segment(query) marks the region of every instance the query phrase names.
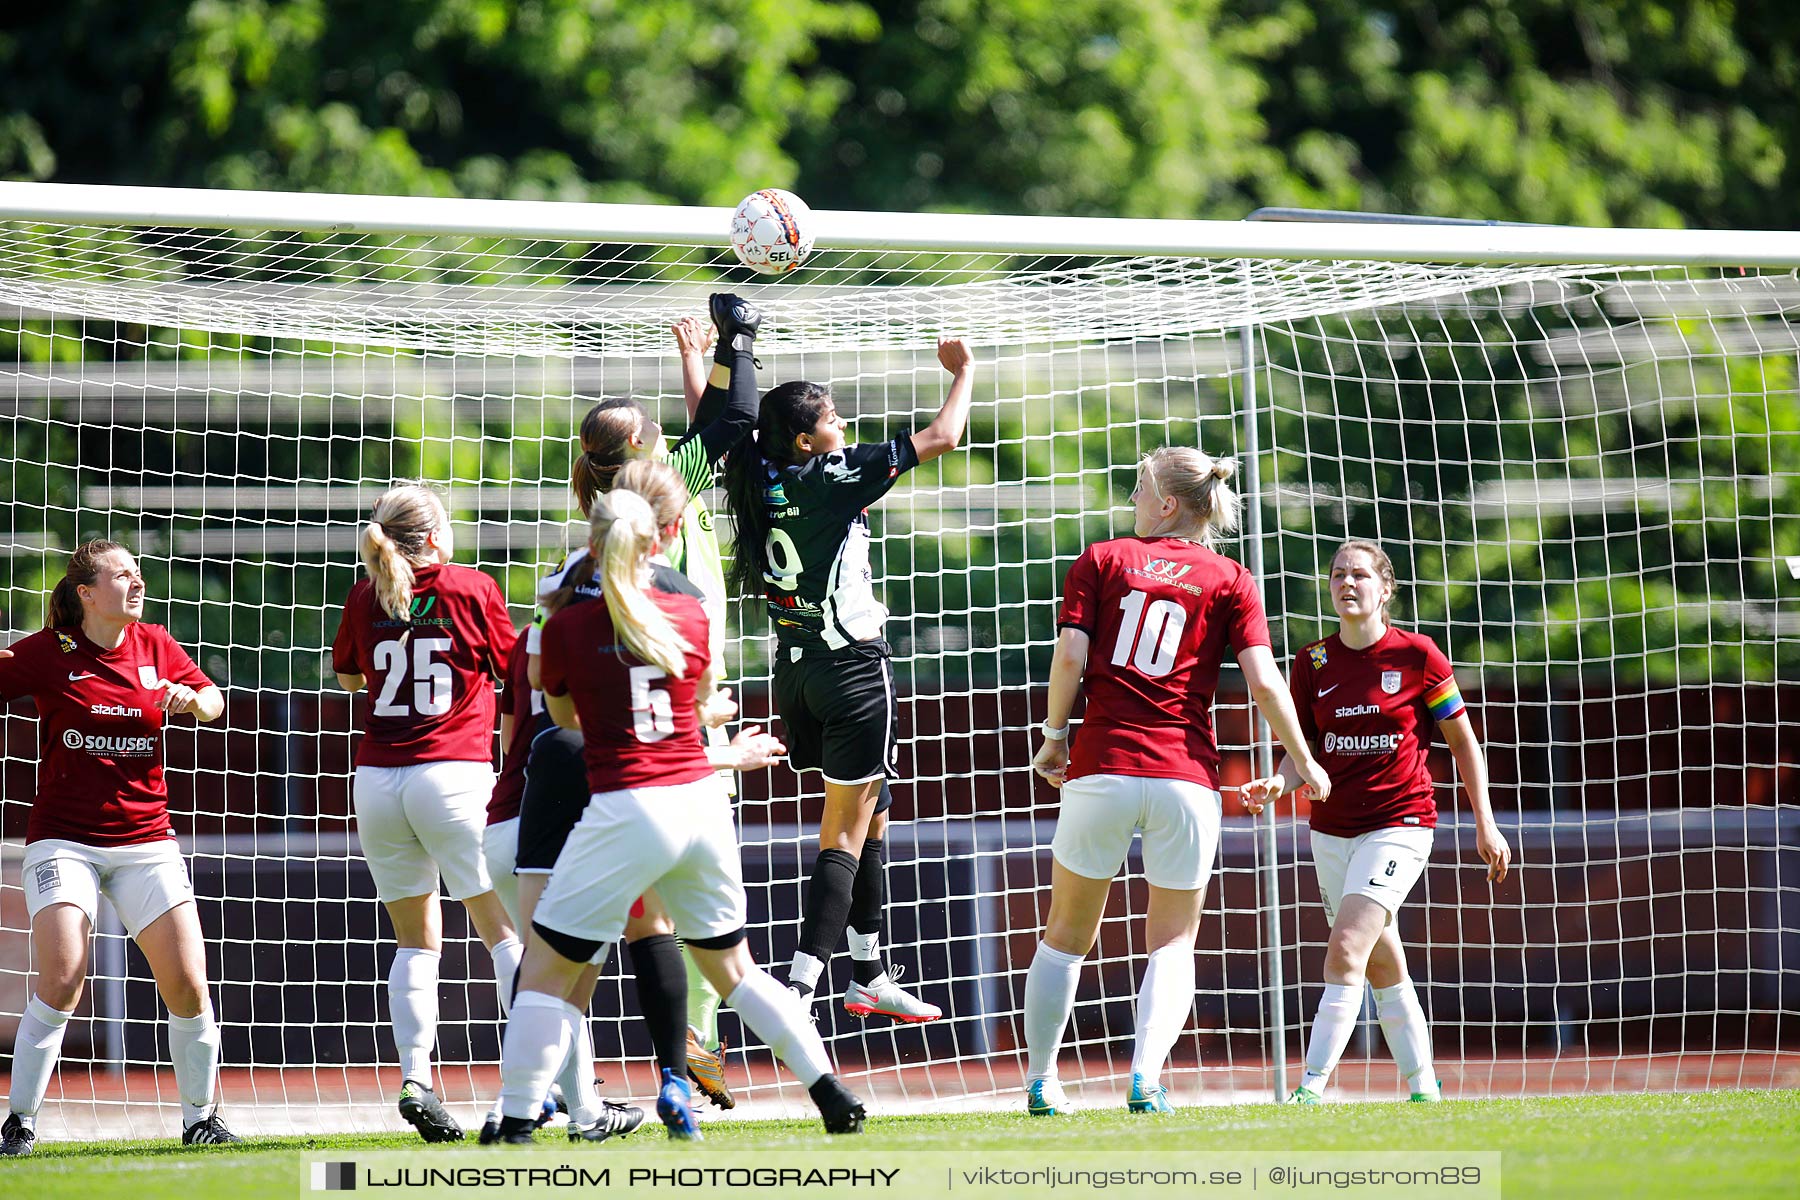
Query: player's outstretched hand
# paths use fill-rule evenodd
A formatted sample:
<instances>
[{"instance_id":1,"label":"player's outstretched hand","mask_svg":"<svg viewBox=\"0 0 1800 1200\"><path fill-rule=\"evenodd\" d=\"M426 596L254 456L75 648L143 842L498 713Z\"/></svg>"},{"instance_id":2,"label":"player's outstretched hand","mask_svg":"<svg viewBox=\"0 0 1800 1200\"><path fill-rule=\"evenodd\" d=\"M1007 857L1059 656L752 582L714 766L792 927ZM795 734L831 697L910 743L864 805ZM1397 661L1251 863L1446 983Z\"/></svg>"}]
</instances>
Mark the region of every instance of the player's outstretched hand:
<instances>
[{"instance_id":1,"label":"player's outstretched hand","mask_svg":"<svg viewBox=\"0 0 1800 1200\"><path fill-rule=\"evenodd\" d=\"M707 727L718 727L728 722L736 716L738 709L729 688L720 688L698 704L697 709L701 724Z\"/></svg>"},{"instance_id":2,"label":"player's outstretched hand","mask_svg":"<svg viewBox=\"0 0 1800 1200\"><path fill-rule=\"evenodd\" d=\"M761 727L752 725L744 728L730 740L730 748L735 754L733 769L740 771L767 768L786 756L787 749L783 743L773 735L762 732Z\"/></svg>"},{"instance_id":3,"label":"player's outstretched hand","mask_svg":"<svg viewBox=\"0 0 1800 1200\"><path fill-rule=\"evenodd\" d=\"M681 354L686 355L690 354L699 355L710 349L715 339L716 333L710 322L696 317L684 317L677 321L671 328Z\"/></svg>"},{"instance_id":4,"label":"player's outstretched hand","mask_svg":"<svg viewBox=\"0 0 1800 1200\"><path fill-rule=\"evenodd\" d=\"M197 690L187 686L163 679L159 681L158 687L162 690L155 703L158 708L170 715L194 713L199 709L199 694Z\"/></svg>"},{"instance_id":5,"label":"player's outstretched hand","mask_svg":"<svg viewBox=\"0 0 1800 1200\"><path fill-rule=\"evenodd\" d=\"M1053 787L1059 788L1063 785L1069 760L1067 738L1059 739L1045 739L1040 749L1034 757L1032 765L1034 771Z\"/></svg>"},{"instance_id":6,"label":"player's outstretched hand","mask_svg":"<svg viewBox=\"0 0 1800 1200\"><path fill-rule=\"evenodd\" d=\"M940 364L955 377L973 369L974 357L967 343L962 338L944 338L939 341L937 355Z\"/></svg>"},{"instance_id":7,"label":"player's outstretched hand","mask_svg":"<svg viewBox=\"0 0 1800 1200\"><path fill-rule=\"evenodd\" d=\"M1477 851L1488 867L1487 879L1492 883L1503 882L1508 873L1511 856L1510 846L1491 819L1477 825Z\"/></svg>"},{"instance_id":8,"label":"player's outstretched hand","mask_svg":"<svg viewBox=\"0 0 1800 1200\"><path fill-rule=\"evenodd\" d=\"M1285 779L1278 773L1270 777L1252 780L1239 787L1240 800L1244 808L1253 815L1260 815L1267 804L1271 803L1278 799L1285 791Z\"/></svg>"}]
</instances>

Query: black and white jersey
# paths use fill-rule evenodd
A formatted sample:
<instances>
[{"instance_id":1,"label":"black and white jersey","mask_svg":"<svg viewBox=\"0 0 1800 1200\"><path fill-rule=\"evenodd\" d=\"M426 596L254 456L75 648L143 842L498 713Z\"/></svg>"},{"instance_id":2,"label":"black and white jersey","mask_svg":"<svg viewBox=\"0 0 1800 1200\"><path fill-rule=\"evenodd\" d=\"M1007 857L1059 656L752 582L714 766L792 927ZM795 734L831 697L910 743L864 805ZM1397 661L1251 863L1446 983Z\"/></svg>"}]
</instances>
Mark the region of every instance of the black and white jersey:
<instances>
[{"instance_id":1,"label":"black and white jersey","mask_svg":"<svg viewBox=\"0 0 1800 1200\"><path fill-rule=\"evenodd\" d=\"M865 509L888 492L900 476L920 463L908 431L889 441L845 447L789 468L766 463L765 505L770 527L765 546L765 595L780 645L838 649L882 637L888 610L875 597L869 558L869 526Z\"/></svg>"}]
</instances>

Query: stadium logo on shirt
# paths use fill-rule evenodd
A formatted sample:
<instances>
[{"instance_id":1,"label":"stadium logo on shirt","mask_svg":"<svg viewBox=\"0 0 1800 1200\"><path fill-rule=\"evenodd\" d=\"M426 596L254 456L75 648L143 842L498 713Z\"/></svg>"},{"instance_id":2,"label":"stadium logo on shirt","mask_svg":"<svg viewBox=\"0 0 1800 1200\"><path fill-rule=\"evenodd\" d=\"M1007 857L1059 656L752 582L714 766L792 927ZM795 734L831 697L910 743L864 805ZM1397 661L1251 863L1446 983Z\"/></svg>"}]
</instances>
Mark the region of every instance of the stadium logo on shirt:
<instances>
[{"instance_id":1,"label":"stadium logo on shirt","mask_svg":"<svg viewBox=\"0 0 1800 1200\"><path fill-rule=\"evenodd\" d=\"M66 654L76 652L77 644L73 636L59 632L55 635L61 652Z\"/></svg>"},{"instance_id":2,"label":"stadium logo on shirt","mask_svg":"<svg viewBox=\"0 0 1800 1200\"><path fill-rule=\"evenodd\" d=\"M141 708L98 703L90 707L91 715L130 717L142 717L144 712Z\"/></svg>"},{"instance_id":3,"label":"stadium logo on shirt","mask_svg":"<svg viewBox=\"0 0 1800 1200\"><path fill-rule=\"evenodd\" d=\"M1401 671L1394 670L1392 671L1383 671L1381 683L1383 692L1387 694L1396 694L1401 688Z\"/></svg>"},{"instance_id":4,"label":"stadium logo on shirt","mask_svg":"<svg viewBox=\"0 0 1800 1200\"><path fill-rule=\"evenodd\" d=\"M1308 648L1309 659L1312 666L1315 670L1324 668L1327 663L1327 651L1324 643L1319 643Z\"/></svg>"}]
</instances>

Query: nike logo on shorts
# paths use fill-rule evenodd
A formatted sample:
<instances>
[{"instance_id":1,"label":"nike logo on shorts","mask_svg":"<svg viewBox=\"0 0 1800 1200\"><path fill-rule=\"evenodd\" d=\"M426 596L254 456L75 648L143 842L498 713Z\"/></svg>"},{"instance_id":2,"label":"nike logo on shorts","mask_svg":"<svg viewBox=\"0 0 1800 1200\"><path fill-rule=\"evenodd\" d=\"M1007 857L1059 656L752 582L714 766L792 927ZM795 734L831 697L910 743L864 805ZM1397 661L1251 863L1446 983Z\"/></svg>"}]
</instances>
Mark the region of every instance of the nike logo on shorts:
<instances>
[{"instance_id":1,"label":"nike logo on shorts","mask_svg":"<svg viewBox=\"0 0 1800 1200\"><path fill-rule=\"evenodd\" d=\"M71 673L67 676L70 682L76 682L95 677L95 673Z\"/></svg>"}]
</instances>

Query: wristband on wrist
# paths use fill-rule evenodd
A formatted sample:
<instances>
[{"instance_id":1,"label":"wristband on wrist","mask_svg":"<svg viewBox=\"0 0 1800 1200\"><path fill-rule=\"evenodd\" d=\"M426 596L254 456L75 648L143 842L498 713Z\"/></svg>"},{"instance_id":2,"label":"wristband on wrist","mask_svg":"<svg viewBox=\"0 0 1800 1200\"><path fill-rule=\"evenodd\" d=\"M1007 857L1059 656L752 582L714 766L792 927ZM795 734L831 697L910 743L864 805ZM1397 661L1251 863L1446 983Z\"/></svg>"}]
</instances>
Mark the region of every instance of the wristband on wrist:
<instances>
[{"instance_id":1,"label":"wristband on wrist","mask_svg":"<svg viewBox=\"0 0 1800 1200\"><path fill-rule=\"evenodd\" d=\"M1067 739L1069 735L1068 724L1057 727L1053 727L1046 722L1041 727L1042 736L1047 740L1054 741L1062 741Z\"/></svg>"}]
</instances>

